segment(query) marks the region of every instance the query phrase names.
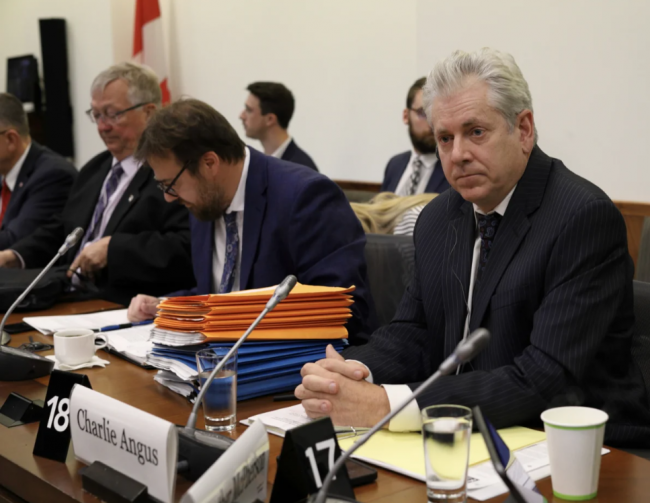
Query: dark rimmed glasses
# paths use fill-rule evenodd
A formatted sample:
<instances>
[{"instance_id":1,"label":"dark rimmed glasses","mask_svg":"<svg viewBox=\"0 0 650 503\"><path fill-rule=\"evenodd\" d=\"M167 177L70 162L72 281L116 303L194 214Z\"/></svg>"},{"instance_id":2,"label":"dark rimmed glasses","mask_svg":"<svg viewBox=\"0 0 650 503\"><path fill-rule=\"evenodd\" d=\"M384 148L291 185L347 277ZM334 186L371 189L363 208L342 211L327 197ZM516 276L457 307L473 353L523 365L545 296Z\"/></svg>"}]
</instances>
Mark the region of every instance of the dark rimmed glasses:
<instances>
[{"instance_id":1,"label":"dark rimmed glasses","mask_svg":"<svg viewBox=\"0 0 650 503\"><path fill-rule=\"evenodd\" d=\"M413 109L415 108L410 108L408 109L414 112L422 119L426 119L426 113L423 108Z\"/></svg>"},{"instance_id":2,"label":"dark rimmed glasses","mask_svg":"<svg viewBox=\"0 0 650 503\"><path fill-rule=\"evenodd\" d=\"M106 112L99 112L95 111L91 108L84 113L88 116L92 123L97 123L101 121L108 123L113 123L117 122L122 115L128 112L143 106L150 104L150 102L143 102L122 110L115 112L110 113Z\"/></svg>"},{"instance_id":3,"label":"dark rimmed glasses","mask_svg":"<svg viewBox=\"0 0 650 503\"><path fill-rule=\"evenodd\" d=\"M175 184L182 174L188 167L191 161L186 161L178 174L174 178L168 185L162 182L157 182L157 187L165 194L169 195L173 197L179 197L178 193L173 189L174 184Z\"/></svg>"}]
</instances>

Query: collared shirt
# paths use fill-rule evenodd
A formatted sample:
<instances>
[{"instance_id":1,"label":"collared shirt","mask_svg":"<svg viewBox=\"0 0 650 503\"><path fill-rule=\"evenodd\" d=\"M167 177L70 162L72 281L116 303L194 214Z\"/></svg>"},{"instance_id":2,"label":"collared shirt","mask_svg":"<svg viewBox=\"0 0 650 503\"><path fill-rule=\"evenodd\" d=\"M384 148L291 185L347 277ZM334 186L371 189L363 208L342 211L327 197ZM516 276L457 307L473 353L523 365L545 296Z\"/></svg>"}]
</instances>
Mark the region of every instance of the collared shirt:
<instances>
[{"instance_id":1,"label":"collared shirt","mask_svg":"<svg viewBox=\"0 0 650 503\"><path fill-rule=\"evenodd\" d=\"M406 196L410 194L408 192L411 185L411 176L413 172L414 164L415 160L419 157L423 164L421 171L419 183L416 192L416 194L424 193L434 170L438 158L436 153L426 154L419 154L412 150L410 159L408 164L404 171L394 193L400 196Z\"/></svg>"},{"instance_id":2,"label":"collared shirt","mask_svg":"<svg viewBox=\"0 0 650 503\"><path fill-rule=\"evenodd\" d=\"M288 146L292 140L292 136L288 136L288 138L270 155L276 158L281 158L282 156L285 152L288 147Z\"/></svg>"},{"instance_id":3,"label":"collared shirt","mask_svg":"<svg viewBox=\"0 0 650 503\"><path fill-rule=\"evenodd\" d=\"M245 158L241 176L237 190L230 205L226 210L225 213L237 212L236 220L239 239L239 249L235 271L235 276L232 291L240 291L240 278L242 251L246 184L250 161L250 150L245 146ZM223 217L215 221L214 228L213 271L213 279L212 292L218 292L222 277L225 263L226 248L226 225Z\"/></svg>"},{"instance_id":4,"label":"collared shirt","mask_svg":"<svg viewBox=\"0 0 650 503\"><path fill-rule=\"evenodd\" d=\"M15 164L9 172L5 177L6 184L11 192L13 192L21 169L29 152L31 148L31 141L22 155Z\"/></svg>"},{"instance_id":5,"label":"collared shirt","mask_svg":"<svg viewBox=\"0 0 650 503\"><path fill-rule=\"evenodd\" d=\"M96 236L94 240L86 244L86 246L92 242L95 242L102 238L108 223L116 207L126 191L129 185L137 173L143 162L135 160L134 156L130 156L121 161L121 165L124 172L115 191L109 199L99 224L99 228L95 235ZM113 157L112 168L120 161ZM109 170L103 185L105 185L110 175Z\"/></svg>"},{"instance_id":6,"label":"collared shirt","mask_svg":"<svg viewBox=\"0 0 650 503\"><path fill-rule=\"evenodd\" d=\"M392 431L416 431L421 429L421 422L420 409L416 400L412 400L404 409L391 420L388 428ZM477 232L477 236L475 240L471 267L470 284L468 293L467 306L468 310L465 323L463 338L466 338L469 334L469 325L472 311L473 293L475 286L480 253L481 239ZM402 401L408 397L412 397L413 393L410 387L406 385L383 385L388 397L391 409L392 410L398 406ZM496 213L504 216L512 196L516 188L516 186L510 191L499 205L487 214ZM476 213L485 214L476 204L473 204L475 221L476 219ZM372 374L368 379L372 380ZM478 228L478 222L475 227Z\"/></svg>"}]
</instances>

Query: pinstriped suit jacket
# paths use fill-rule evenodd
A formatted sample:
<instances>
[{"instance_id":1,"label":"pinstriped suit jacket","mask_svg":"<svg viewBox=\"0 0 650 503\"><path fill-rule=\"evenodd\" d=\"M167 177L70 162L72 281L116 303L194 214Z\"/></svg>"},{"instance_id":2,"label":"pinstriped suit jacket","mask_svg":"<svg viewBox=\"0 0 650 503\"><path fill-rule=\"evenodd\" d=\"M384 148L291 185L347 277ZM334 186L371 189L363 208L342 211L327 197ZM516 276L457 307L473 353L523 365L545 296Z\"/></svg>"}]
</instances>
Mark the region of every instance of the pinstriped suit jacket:
<instances>
[{"instance_id":1,"label":"pinstriped suit jacket","mask_svg":"<svg viewBox=\"0 0 650 503\"><path fill-rule=\"evenodd\" d=\"M442 378L417 401L421 408L431 404L450 403L472 406L478 404L497 428L536 421L545 408L569 404L580 404L604 409L610 416L605 439L611 445L650 445L650 413L640 372L632 363L630 349L634 321L632 283L633 265L627 249L625 224L619 212L602 190L568 170L561 161L548 157L536 146L500 224L482 280L475 288L470 328L487 327L493 335L489 346L459 374ZM472 204L462 199L456 191L450 190L433 200L424 210L415 228L416 267L414 276L391 323L375 332L366 346L348 348L343 356L364 362L371 370L376 383L407 383L413 388L434 372L461 340L467 312L466 302L476 230Z\"/></svg>"}]
</instances>

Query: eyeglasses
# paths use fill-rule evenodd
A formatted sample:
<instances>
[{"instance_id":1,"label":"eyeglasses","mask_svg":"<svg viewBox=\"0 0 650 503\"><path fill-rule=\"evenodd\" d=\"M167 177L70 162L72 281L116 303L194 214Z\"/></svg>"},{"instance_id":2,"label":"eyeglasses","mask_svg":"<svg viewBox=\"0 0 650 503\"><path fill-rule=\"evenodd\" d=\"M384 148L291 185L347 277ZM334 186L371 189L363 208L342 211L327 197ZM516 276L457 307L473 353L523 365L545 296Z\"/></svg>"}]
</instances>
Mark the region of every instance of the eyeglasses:
<instances>
[{"instance_id":1,"label":"eyeglasses","mask_svg":"<svg viewBox=\"0 0 650 503\"><path fill-rule=\"evenodd\" d=\"M130 111L146 105L150 104L150 102L144 102L135 105L126 109L111 113L105 112L99 112L95 111L91 108L85 112L93 124L102 121L106 123L113 124L118 121L121 116L126 113Z\"/></svg>"},{"instance_id":2,"label":"eyeglasses","mask_svg":"<svg viewBox=\"0 0 650 503\"><path fill-rule=\"evenodd\" d=\"M414 108L410 108L408 109L414 112L422 119L426 119L426 113L423 108L413 109Z\"/></svg>"},{"instance_id":3,"label":"eyeglasses","mask_svg":"<svg viewBox=\"0 0 650 503\"><path fill-rule=\"evenodd\" d=\"M183 166L179 172L174 178L168 186L162 182L157 183L158 188L165 194L169 195L173 197L179 197L178 193L172 188L182 174L188 167L191 161L187 161Z\"/></svg>"}]
</instances>

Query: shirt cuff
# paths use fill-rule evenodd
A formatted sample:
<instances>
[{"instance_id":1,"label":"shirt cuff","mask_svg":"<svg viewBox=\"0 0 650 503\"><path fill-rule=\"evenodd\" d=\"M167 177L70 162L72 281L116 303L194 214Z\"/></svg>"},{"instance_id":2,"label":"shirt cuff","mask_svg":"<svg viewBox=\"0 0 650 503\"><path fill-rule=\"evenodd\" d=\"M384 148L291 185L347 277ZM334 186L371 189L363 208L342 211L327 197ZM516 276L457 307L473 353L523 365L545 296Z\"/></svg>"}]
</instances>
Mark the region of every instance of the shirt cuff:
<instances>
[{"instance_id":1,"label":"shirt cuff","mask_svg":"<svg viewBox=\"0 0 650 503\"><path fill-rule=\"evenodd\" d=\"M420 410L416 400L411 400L407 406L390 421L389 426L389 431L397 432L420 431L422 423ZM413 397L413 393L410 387L406 385L382 385L386 392L388 397L391 411L398 407L404 400Z\"/></svg>"},{"instance_id":2,"label":"shirt cuff","mask_svg":"<svg viewBox=\"0 0 650 503\"><path fill-rule=\"evenodd\" d=\"M25 269L25 264L24 260L20 254L16 251L12 249L9 250L16 256L20 263L20 267L21 269Z\"/></svg>"},{"instance_id":3,"label":"shirt cuff","mask_svg":"<svg viewBox=\"0 0 650 503\"><path fill-rule=\"evenodd\" d=\"M367 369L369 373L368 377L365 378L365 381L370 382L368 383L374 384L372 372L365 364L357 360L353 360L351 359L345 361L349 361L358 363L363 366Z\"/></svg>"}]
</instances>

